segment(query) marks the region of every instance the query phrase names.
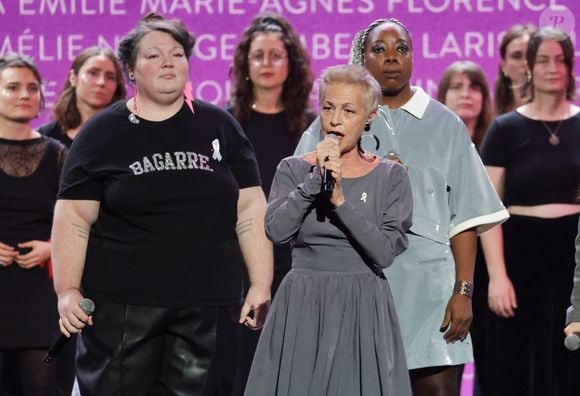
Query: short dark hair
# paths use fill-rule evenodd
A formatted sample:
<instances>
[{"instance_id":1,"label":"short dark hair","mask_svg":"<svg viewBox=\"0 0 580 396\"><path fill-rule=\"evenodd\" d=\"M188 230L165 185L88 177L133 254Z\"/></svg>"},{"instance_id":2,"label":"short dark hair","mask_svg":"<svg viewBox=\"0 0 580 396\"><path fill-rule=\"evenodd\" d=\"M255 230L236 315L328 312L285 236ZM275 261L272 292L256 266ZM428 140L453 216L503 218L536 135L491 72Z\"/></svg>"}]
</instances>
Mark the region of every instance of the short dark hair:
<instances>
[{"instance_id":1,"label":"short dark hair","mask_svg":"<svg viewBox=\"0 0 580 396\"><path fill-rule=\"evenodd\" d=\"M37 80L38 84L41 85L42 83L42 79L39 71L36 65L32 59L28 56L15 53L8 53L0 58L0 74L4 69L11 68L22 68L29 69L33 74ZM41 98L40 105L41 109L43 108L45 103L45 99L41 88L40 93Z\"/></svg>"},{"instance_id":2,"label":"short dark hair","mask_svg":"<svg viewBox=\"0 0 580 396\"><path fill-rule=\"evenodd\" d=\"M120 42L118 48L118 57L125 73L134 66L137 55L139 43L146 34L156 31L164 32L172 36L183 48L187 59L191 56L193 48L195 44L195 38L181 21L177 19L168 20L159 14L155 13L149 13L140 20L135 28L128 33Z\"/></svg>"},{"instance_id":3,"label":"short dark hair","mask_svg":"<svg viewBox=\"0 0 580 396\"><path fill-rule=\"evenodd\" d=\"M480 114L478 116L474 132L473 131L472 141L478 150L491 122L492 114L491 102L488 83L483 69L476 63L469 61L456 61L446 68L439 82L438 89L438 93L437 100L445 105L445 99L451 83L452 78L456 75L461 74L465 74L470 82L481 89L482 97L482 106Z\"/></svg>"},{"instance_id":4,"label":"short dark hair","mask_svg":"<svg viewBox=\"0 0 580 396\"><path fill-rule=\"evenodd\" d=\"M58 98L53 111L55 119L64 131L76 128L81 124L81 116L77 106L76 88L71 85L68 73L64 86ZM113 64L115 69L115 76L117 84L111 103L124 98L126 94L124 83L120 66L114 53L110 49L93 46L85 49L78 54L73 61L71 67L72 72L77 75L85 63L91 58L96 56L103 55L109 59Z\"/></svg>"},{"instance_id":5,"label":"short dark hair","mask_svg":"<svg viewBox=\"0 0 580 396\"><path fill-rule=\"evenodd\" d=\"M575 80L573 72L574 72L574 48L569 35L561 30L550 27L544 27L533 34L530 38L526 55L526 59L528 64L529 69L533 77L533 70L535 66L537 53L541 44L545 41L555 41L561 46L564 56L564 63L566 64L568 71L567 75L568 79L568 85L566 91L566 99L571 100L575 100ZM533 83L533 78L529 82L531 85L531 100L534 100Z\"/></svg>"}]
</instances>

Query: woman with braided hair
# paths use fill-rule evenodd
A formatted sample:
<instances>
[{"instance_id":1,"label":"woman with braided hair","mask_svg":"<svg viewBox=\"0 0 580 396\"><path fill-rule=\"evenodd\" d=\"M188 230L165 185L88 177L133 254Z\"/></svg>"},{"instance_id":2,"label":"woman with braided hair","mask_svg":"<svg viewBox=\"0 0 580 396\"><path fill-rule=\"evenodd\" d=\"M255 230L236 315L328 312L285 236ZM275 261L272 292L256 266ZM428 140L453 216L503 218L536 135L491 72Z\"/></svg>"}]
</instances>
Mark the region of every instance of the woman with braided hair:
<instances>
[{"instance_id":1,"label":"woman with braided hair","mask_svg":"<svg viewBox=\"0 0 580 396\"><path fill-rule=\"evenodd\" d=\"M408 233L409 246L385 272L391 286L400 321L414 395L458 395L463 363L473 361L472 347L468 332L472 317L471 297L477 234L482 232L505 220L508 216L487 176L465 126L458 117L442 104L431 98L421 88L410 86L413 58L413 46L409 30L397 19L380 19L356 35L351 52L351 63L362 65L368 69L380 85L382 94L377 115L368 132L362 136L359 145L367 150L402 163L408 169L413 195L413 224ZM309 152L320 139L319 124L316 120L305 132L296 152Z\"/></svg>"}]
</instances>

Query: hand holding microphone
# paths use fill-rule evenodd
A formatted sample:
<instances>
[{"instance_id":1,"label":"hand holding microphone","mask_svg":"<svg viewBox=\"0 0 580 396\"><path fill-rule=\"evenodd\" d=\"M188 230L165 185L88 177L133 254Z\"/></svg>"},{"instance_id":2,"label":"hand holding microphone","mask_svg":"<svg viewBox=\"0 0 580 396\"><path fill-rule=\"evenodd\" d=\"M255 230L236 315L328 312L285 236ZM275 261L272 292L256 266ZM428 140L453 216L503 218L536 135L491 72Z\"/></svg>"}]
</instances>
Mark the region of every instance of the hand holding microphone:
<instances>
[{"instance_id":1,"label":"hand holding microphone","mask_svg":"<svg viewBox=\"0 0 580 396\"><path fill-rule=\"evenodd\" d=\"M333 158L340 158L339 139L337 135L328 133L325 138L325 139L318 144L316 150L319 167L321 168L323 181L322 184L322 192L330 196L334 188L335 181L332 176L332 172L327 169L326 164Z\"/></svg>"},{"instance_id":2,"label":"hand holding microphone","mask_svg":"<svg viewBox=\"0 0 580 396\"><path fill-rule=\"evenodd\" d=\"M49 363L55 358L65 345L70 339L70 337L68 337L64 334L61 334L56 341L52 344L47 353L43 359L45 363ZM88 316L92 315L95 309L95 304L91 299L85 298L80 301L79 306L83 311Z\"/></svg>"}]
</instances>

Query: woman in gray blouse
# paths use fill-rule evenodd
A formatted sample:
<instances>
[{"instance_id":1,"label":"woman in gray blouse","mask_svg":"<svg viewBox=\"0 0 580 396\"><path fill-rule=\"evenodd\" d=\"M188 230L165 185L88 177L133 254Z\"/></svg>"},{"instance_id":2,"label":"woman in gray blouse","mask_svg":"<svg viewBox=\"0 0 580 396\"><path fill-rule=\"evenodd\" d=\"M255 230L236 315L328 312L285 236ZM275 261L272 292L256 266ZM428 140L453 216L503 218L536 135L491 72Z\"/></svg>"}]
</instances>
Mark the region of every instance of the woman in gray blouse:
<instances>
[{"instance_id":1,"label":"woman in gray blouse","mask_svg":"<svg viewBox=\"0 0 580 396\"><path fill-rule=\"evenodd\" d=\"M273 242L293 241L292 269L279 288L258 345L246 389L246 395L411 395L403 344L388 282L382 272L408 245L406 233L411 224L412 197L406 169L397 163L366 154L360 147L362 133L376 115L381 88L370 74L361 66L339 66L327 69L321 77L320 92L322 141L316 145L316 151L284 159L278 167L271 190L266 218L266 232Z\"/></svg>"}]
</instances>

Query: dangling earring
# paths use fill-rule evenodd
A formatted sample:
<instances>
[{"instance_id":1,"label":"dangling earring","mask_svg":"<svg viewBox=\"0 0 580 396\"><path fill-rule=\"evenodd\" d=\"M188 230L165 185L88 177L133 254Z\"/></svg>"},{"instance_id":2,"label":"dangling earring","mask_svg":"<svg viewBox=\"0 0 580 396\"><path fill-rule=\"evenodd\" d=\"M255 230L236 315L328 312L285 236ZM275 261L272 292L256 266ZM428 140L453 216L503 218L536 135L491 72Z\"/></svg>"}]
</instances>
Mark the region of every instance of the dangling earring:
<instances>
[{"instance_id":1,"label":"dangling earring","mask_svg":"<svg viewBox=\"0 0 580 396\"><path fill-rule=\"evenodd\" d=\"M528 82L531 82L532 78L532 76L530 70L527 70L526 73L526 77Z\"/></svg>"},{"instance_id":2,"label":"dangling earring","mask_svg":"<svg viewBox=\"0 0 580 396\"><path fill-rule=\"evenodd\" d=\"M135 124L139 124L140 122L139 118L138 117L140 110L137 103L137 91L135 91L135 94L133 98L133 106L134 112L130 112L130 116L129 114L128 119L131 123Z\"/></svg>"},{"instance_id":3,"label":"dangling earring","mask_svg":"<svg viewBox=\"0 0 580 396\"><path fill-rule=\"evenodd\" d=\"M369 132L371 128L371 124L370 121L366 123L364 127L364 131Z\"/></svg>"}]
</instances>

